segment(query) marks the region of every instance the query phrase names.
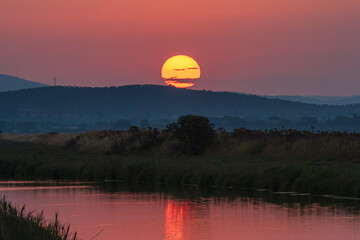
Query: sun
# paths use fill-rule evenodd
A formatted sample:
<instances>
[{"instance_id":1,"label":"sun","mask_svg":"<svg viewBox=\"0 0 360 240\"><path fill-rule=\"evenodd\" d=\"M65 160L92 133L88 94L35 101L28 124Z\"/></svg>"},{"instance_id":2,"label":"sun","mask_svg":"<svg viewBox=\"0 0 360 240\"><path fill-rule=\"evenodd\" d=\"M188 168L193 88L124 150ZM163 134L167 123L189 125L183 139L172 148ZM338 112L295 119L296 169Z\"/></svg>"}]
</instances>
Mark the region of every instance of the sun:
<instances>
[{"instance_id":1,"label":"sun","mask_svg":"<svg viewBox=\"0 0 360 240\"><path fill-rule=\"evenodd\" d=\"M177 88L186 88L191 87L195 85L194 80L200 78L200 68L197 62L192 58L188 56L182 55L177 55L170 58L163 64L161 72L163 78L165 83L170 86L173 86Z\"/></svg>"}]
</instances>

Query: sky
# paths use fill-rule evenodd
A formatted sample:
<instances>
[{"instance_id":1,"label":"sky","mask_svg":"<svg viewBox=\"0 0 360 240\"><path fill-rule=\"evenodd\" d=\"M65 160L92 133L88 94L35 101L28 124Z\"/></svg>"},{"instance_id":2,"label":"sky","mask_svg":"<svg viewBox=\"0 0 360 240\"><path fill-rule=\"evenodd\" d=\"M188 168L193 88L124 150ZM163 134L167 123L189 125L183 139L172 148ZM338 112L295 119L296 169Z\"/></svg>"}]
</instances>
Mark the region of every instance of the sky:
<instances>
[{"instance_id":1,"label":"sky","mask_svg":"<svg viewBox=\"0 0 360 240\"><path fill-rule=\"evenodd\" d=\"M59 85L102 87L135 84L165 84L161 76L161 65L170 57L180 54L191 56L197 61L201 69L201 77L191 89L204 89L218 91L231 91L267 95L330 95L337 96L360 95L360 0L170 0L0 0L0 73L12 75L51 85L55 75Z\"/></svg>"}]
</instances>

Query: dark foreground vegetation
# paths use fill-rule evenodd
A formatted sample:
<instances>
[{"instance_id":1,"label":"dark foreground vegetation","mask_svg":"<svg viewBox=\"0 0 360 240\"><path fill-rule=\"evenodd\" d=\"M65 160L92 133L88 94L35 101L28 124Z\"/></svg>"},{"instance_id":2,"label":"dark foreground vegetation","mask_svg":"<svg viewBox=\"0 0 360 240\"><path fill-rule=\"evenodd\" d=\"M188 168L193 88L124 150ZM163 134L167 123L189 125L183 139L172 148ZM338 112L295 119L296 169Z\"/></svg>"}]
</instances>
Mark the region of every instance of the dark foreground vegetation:
<instances>
[{"instance_id":1,"label":"dark foreground vegetation","mask_svg":"<svg viewBox=\"0 0 360 240\"><path fill-rule=\"evenodd\" d=\"M36 215L34 212L29 212L23 207L19 209L15 207L4 198L0 199L0 239L3 240L61 240L77 240L76 234L70 234L70 227L62 224L59 222L57 214L54 221L47 222L44 217L42 212Z\"/></svg>"},{"instance_id":2,"label":"dark foreground vegetation","mask_svg":"<svg viewBox=\"0 0 360 240\"><path fill-rule=\"evenodd\" d=\"M263 131L259 130L236 129L230 133L220 128L215 131L212 124L205 118L194 116L184 116L165 130L131 128L127 131L102 131L77 134L59 134L55 133L34 135L2 135L0 145L0 177L6 179L27 179L120 180L130 184L138 184L153 185L162 184L174 186L195 185L202 187L216 186L221 187L270 189L272 191L293 191L302 193L325 194L354 197L360 197L360 134L343 132L325 132L299 131L288 129Z\"/></svg>"}]
</instances>

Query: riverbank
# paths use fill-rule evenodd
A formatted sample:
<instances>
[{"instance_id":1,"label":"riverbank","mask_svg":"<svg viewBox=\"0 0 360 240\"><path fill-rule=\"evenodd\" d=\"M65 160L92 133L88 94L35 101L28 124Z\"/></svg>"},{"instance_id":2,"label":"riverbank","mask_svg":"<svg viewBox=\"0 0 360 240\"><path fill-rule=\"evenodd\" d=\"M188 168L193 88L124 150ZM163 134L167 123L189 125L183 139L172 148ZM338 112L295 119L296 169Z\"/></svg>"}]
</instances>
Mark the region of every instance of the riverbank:
<instances>
[{"instance_id":1,"label":"riverbank","mask_svg":"<svg viewBox=\"0 0 360 240\"><path fill-rule=\"evenodd\" d=\"M7 135L1 137L0 148L0 177L4 179L57 179L80 180L119 180L131 184L155 185L160 184L175 186L194 185L201 187L219 186L220 187L269 189L273 191L292 191L301 193L324 194L353 197L360 197L360 138L357 134L337 133L325 133L313 134L306 132L280 132L264 133L253 131L246 131L235 133L217 133L213 144L198 156L180 155L171 151L172 140L168 132L155 133L147 131L130 131L124 132L101 131L78 134L73 134Z\"/></svg>"},{"instance_id":2,"label":"riverbank","mask_svg":"<svg viewBox=\"0 0 360 240\"><path fill-rule=\"evenodd\" d=\"M4 198L0 198L0 239L5 240L21 239L24 240L50 240L48 239L56 240L76 240L77 238L76 233L72 234L70 232L70 226L61 224L58 219L57 215L55 216L55 220L48 222L44 217L42 212L37 214L33 212L26 210L24 206L20 209L14 206Z\"/></svg>"}]
</instances>

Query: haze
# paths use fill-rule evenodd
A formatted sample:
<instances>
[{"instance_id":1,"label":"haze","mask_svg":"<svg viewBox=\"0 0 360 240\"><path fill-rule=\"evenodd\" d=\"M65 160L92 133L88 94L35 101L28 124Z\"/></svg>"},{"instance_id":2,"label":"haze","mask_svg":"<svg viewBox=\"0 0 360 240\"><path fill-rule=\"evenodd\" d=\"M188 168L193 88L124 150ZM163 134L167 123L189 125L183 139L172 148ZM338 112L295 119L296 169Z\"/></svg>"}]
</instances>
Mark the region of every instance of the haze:
<instances>
[{"instance_id":1,"label":"haze","mask_svg":"<svg viewBox=\"0 0 360 240\"><path fill-rule=\"evenodd\" d=\"M51 85L52 78L56 76L60 85L87 86L116 86L130 84L164 84L160 75L161 66L166 59L177 54L184 54L194 57L198 62L202 70L202 77L193 88L226 91L236 91L256 94L341 95L360 95L360 30L360 2L356 0L241 0L199 0L195 1L183 0L132 1L128 0L50 0L2 0L0 6L0 73L13 75Z\"/></svg>"}]
</instances>

